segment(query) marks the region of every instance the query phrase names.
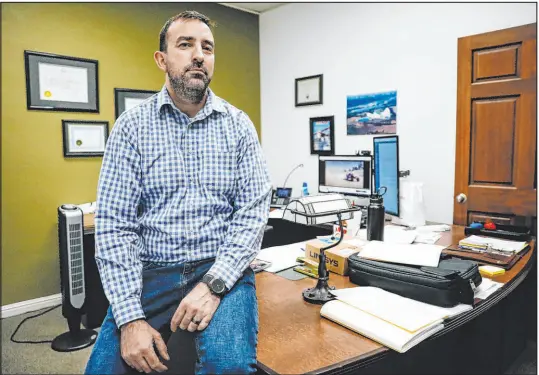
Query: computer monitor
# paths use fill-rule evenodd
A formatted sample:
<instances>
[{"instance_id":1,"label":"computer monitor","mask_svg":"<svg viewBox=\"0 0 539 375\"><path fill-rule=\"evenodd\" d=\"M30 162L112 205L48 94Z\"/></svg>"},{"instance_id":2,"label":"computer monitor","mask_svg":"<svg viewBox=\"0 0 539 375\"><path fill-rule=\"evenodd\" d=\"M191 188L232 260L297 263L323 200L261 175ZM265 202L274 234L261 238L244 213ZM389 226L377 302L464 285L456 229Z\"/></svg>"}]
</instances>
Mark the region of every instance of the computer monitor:
<instances>
[{"instance_id":1,"label":"computer monitor","mask_svg":"<svg viewBox=\"0 0 539 375\"><path fill-rule=\"evenodd\" d=\"M398 136L373 137L374 165L374 177L375 193L381 186L385 186L387 190L383 197L384 206L387 214L399 217L400 213L399 206L399 159Z\"/></svg>"},{"instance_id":2,"label":"computer monitor","mask_svg":"<svg viewBox=\"0 0 539 375\"><path fill-rule=\"evenodd\" d=\"M371 156L319 156L319 192L324 193L340 193L345 195L362 196L369 196L371 193L371 178L372 174L371 165Z\"/></svg>"}]
</instances>

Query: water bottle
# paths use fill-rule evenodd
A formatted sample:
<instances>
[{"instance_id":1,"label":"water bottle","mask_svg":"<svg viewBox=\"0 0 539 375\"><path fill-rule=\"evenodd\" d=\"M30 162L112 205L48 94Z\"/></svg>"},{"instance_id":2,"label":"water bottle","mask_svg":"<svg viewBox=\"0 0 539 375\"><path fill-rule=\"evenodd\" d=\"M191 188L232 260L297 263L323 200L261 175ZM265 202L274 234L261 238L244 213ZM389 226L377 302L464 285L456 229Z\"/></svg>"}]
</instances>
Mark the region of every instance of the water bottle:
<instances>
[{"instance_id":1,"label":"water bottle","mask_svg":"<svg viewBox=\"0 0 539 375\"><path fill-rule=\"evenodd\" d=\"M309 194L308 189L307 182L303 182L302 189L302 195L304 196L308 196Z\"/></svg>"},{"instance_id":2,"label":"water bottle","mask_svg":"<svg viewBox=\"0 0 539 375\"><path fill-rule=\"evenodd\" d=\"M371 195L370 202L368 207L367 224L367 240L369 241L374 240L383 241L384 235L384 229L385 209L383 205L383 196L388 188L382 186L375 194Z\"/></svg>"}]
</instances>

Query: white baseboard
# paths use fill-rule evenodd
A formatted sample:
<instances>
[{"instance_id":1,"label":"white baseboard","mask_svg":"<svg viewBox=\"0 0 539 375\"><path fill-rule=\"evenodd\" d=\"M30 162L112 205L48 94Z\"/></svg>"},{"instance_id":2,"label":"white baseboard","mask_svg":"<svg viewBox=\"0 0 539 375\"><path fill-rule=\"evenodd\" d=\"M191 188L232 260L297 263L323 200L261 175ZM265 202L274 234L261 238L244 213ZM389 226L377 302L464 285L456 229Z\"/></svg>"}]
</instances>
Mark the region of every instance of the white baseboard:
<instances>
[{"instance_id":1,"label":"white baseboard","mask_svg":"<svg viewBox=\"0 0 539 375\"><path fill-rule=\"evenodd\" d=\"M53 295L39 298L2 306L1 310L1 314L0 318L2 319L26 313L61 304L62 300L61 293Z\"/></svg>"}]
</instances>

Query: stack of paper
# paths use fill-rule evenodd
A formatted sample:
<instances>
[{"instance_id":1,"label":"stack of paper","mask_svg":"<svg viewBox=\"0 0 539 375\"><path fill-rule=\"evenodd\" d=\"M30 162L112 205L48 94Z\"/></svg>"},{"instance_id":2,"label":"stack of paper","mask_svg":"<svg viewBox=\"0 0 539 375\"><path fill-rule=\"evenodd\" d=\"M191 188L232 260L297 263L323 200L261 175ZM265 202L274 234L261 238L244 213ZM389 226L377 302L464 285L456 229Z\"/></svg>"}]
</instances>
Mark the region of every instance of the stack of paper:
<instances>
[{"instance_id":1,"label":"stack of paper","mask_svg":"<svg viewBox=\"0 0 539 375\"><path fill-rule=\"evenodd\" d=\"M374 287L356 287L331 292L338 298L325 304L321 310L321 315L350 329L374 340L399 352L403 353L420 342L442 329L443 329L443 320L472 309L470 305L460 305L450 308L444 308L409 299Z\"/></svg>"},{"instance_id":2,"label":"stack of paper","mask_svg":"<svg viewBox=\"0 0 539 375\"><path fill-rule=\"evenodd\" d=\"M358 255L359 257L378 261L381 261L403 264L423 266L438 267L440 256L444 246L421 244L405 245L407 244L390 244L379 241L371 241L366 244Z\"/></svg>"},{"instance_id":3,"label":"stack of paper","mask_svg":"<svg viewBox=\"0 0 539 375\"><path fill-rule=\"evenodd\" d=\"M474 298L483 299L485 299L495 292L503 286L503 283L493 281L487 278L483 278L482 283L478 286L474 292Z\"/></svg>"},{"instance_id":4,"label":"stack of paper","mask_svg":"<svg viewBox=\"0 0 539 375\"><path fill-rule=\"evenodd\" d=\"M417 234L416 230L408 230L407 228L400 226L387 225L384 229L384 242L388 243L407 244L412 244L416 238Z\"/></svg>"},{"instance_id":5,"label":"stack of paper","mask_svg":"<svg viewBox=\"0 0 539 375\"><path fill-rule=\"evenodd\" d=\"M265 271L274 273L294 266L299 263L295 260L299 257L305 257L305 241L296 243L282 246L269 247L261 250L257 256L256 259L267 261L272 263L270 267L266 268Z\"/></svg>"},{"instance_id":6,"label":"stack of paper","mask_svg":"<svg viewBox=\"0 0 539 375\"><path fill-rule=\"evenodd\" d=\"M406 227L394 225L386 225L384 229L384 242L391 243L409 244L414 243L434 244L442 237L438 232L442 230L441 226L434 226L434 225L419 227L413 230ZM358 231L357 237L366 241L367 237L366 229L362 229Z\"/></svg>"},{"instance_id":7,"label":"stack of paper","mask_svg":"<svg viewBox=\"0 0 539 375\"><path fill-rule=\"evenodd\" d=\"M521 242L497 239L498 238L484 237L473 235L458 242L460 247L467 249L479 251L486 251L493 250L510 254L517 253L526 248L527 244L526 242Z\"/></svg>"}]
</instances>

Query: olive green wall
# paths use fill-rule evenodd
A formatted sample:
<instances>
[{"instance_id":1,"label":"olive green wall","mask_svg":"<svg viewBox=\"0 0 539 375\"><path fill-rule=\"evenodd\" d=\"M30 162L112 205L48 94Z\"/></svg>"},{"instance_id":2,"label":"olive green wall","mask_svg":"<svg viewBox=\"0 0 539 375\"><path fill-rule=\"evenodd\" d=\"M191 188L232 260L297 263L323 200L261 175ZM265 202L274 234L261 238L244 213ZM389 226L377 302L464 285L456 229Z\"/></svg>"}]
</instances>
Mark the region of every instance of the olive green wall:
<instances>
[{"instance_id":1,"label":"olive green wall","mask_svg":"<svg viewBox=\"0 0 539 375\"><path fill-rule=\"evenodd\" d=\"M112 129L114 121L114 87L159 90L164 82L164 75L154 63L153 54L158 47L158 34L165 20L181 11L191 9L205 14L218 23L214 31L216 46L215 74L211 86L215 93L247 113L260 130L259 39L258 16L212 3L70 3L3 3L2 8L2 97L1 115L2 179L2 301L2 305L60 293L59 266L57 240L57 207L65 202L78 204L95 200L97 180L103 158L64 159L62 148L62 119L95 120L107 120ZM100 113L92 114L27 110L25 86L24 49L99 60L99 89Z\"/></svg>"}]
</instances>

